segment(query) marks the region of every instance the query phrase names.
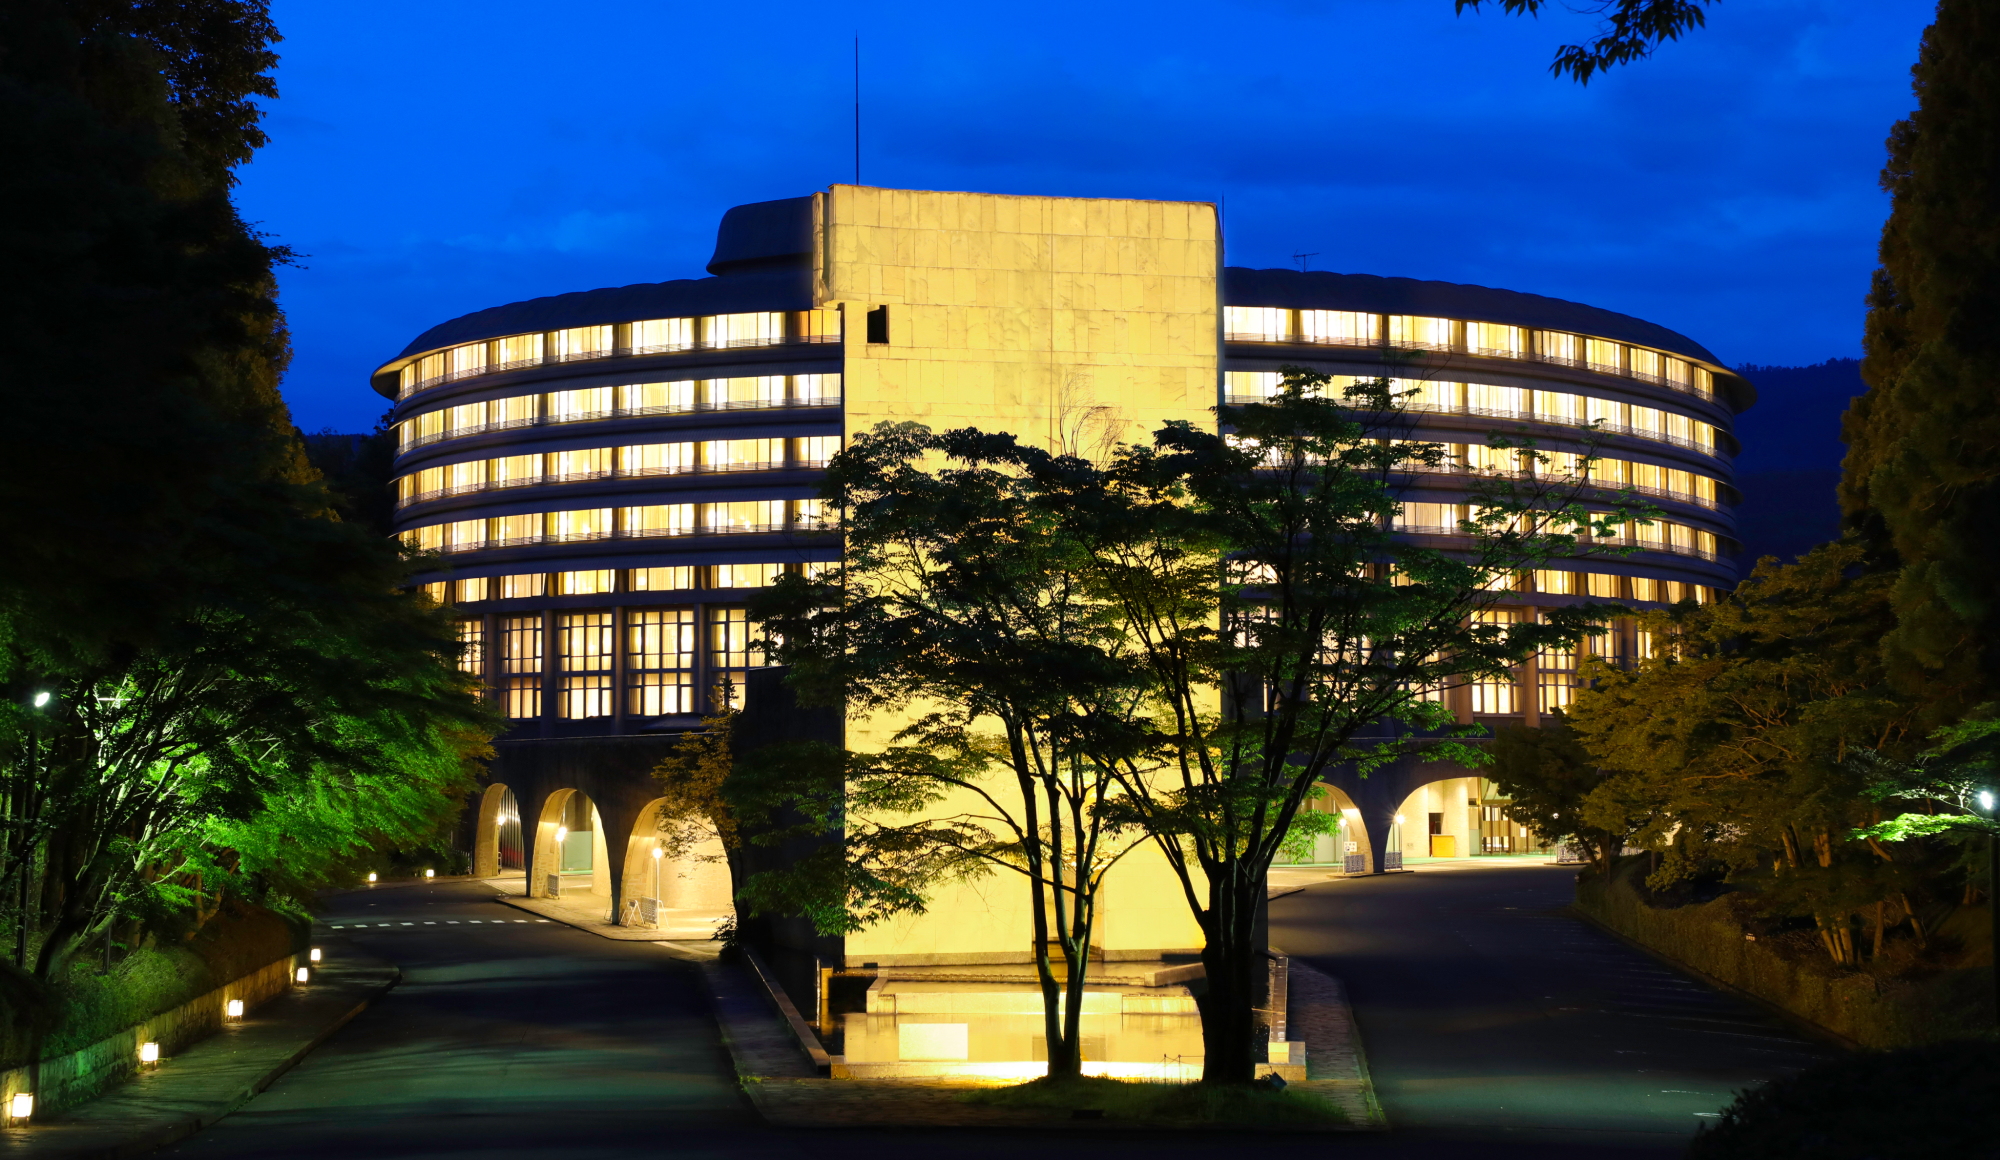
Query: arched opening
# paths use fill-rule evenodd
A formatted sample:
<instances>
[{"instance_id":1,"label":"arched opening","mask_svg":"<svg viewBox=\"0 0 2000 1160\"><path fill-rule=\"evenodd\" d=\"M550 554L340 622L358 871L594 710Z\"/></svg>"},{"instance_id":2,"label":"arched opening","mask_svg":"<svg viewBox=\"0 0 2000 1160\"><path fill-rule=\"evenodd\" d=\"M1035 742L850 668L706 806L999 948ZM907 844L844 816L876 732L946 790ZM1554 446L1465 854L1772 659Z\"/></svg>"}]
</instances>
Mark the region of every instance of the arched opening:
<instances>
[{"instance_id":1,"label":"arched opening","mask_svg":"<svg viewBox=\"0 0 2000 1160\"><path fill-rule=\"evenodd\" d=\"M609 907L611 899L610 861L603 832L603 824L596 806L583 792L564 788L548 795L536 827L535 880L528 884L530 897L585 897Z\"/></svg>"},{"instance_id":2,"label":"arched opening","mask_svg":"<svg viewBox=\"0 0 2000 1160\"><path fill-rule=\"evenodd\" d=\"M1481 798L1483 779L1473 774L1430 782L1415 788L1398 806L1390 828L1389 850L1400 853L1404 864L1470 857L1490 852L1482 838L1482 820L1485 810Z\"/></svg>"},{"instance_id":3,"label":"arched opening","mask_svg":"<svg viewBox=\"0 0 2000 1160\"><path fill-rule=\"evenodd\" d=\"M691 841L672 841L660 828L660 809L664 799L656 799L641 810L627 842L622 895L627 901L620 924L654 925L660 929L705 938L734 914L732 885L722 842L713 832L691 835ZM669 846L678 847L669 855Z\"/></svg>"},{"instance_id":4,"label":"arched opening","mask_svg":"<svg viewBox=\"0 0 2000 1160\"><path fill-rule=\"evenodd\" d=\"M481 795L473 855L473 876L482 878L521 873L525 868L525 845L518 801L510 788L503 784L495 784L486 788Z\"/></svg>"},{"instance_id":5,"label":"arched opening","mask_svg":"<svg viewBox=\"0 0 2000 1160\"><path fill-rule=\"evenodd\" d=\"M1331 869L1349 873L1366 873L1370 866L1371 846L1357 803L1343 789L1322 781L1317 787L1322 794L1303 803L1301 812L1332 815L1333 828L1328 832L1315 835L1310 848L1291 858L1280 856L1275 865Z\"/></svg>"}]
</instances>

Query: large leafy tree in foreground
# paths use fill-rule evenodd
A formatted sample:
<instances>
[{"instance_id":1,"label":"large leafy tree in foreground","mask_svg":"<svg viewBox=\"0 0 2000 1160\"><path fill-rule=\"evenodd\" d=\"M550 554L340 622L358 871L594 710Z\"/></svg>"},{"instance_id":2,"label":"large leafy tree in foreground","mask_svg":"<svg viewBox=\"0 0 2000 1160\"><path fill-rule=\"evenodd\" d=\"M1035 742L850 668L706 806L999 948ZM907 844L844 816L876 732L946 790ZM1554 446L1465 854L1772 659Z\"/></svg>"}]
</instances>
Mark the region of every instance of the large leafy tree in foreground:
<instances>
[{"instance_id":1,"label":"large leafy tree in foreground","mask_svg":"<svg viewBox=\"0 0 2000 1160\"><path fill-rule=\"evenodd\" d=\"M256 101L272 97L273 26L256 0L15 0L0 12L0 267L0 322L11 356L0 363L0 543L0 675L6 830L0 857L0 906L15 952L4 985L27 1008L81 948L124 921L204 911L226 889L294 906L342 859L378 842L420 842L448 824L486 731L485 715L451 665L457 647L441 612L399 589L406 570L392 545L336 517L304 458L277 387L289 353L272 268L285 257L241 221L230 199L233 172L263 141Z\"/></svg>"}]
</instances>

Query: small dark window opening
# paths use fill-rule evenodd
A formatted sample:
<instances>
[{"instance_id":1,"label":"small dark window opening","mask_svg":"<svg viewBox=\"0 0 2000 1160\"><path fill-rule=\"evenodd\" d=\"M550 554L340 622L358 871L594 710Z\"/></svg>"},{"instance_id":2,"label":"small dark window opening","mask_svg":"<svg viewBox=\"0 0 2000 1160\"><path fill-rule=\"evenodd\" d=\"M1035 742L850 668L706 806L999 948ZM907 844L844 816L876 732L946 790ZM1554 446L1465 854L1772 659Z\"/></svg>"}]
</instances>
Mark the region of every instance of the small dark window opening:
<instances>
[{"instance_id":1,"label":"small dark window opening","mask_svg":"<svg viewBox=\"0 0 2000 1160\"><path fill-rule=\"evenodd\" d=\"M1443 826L1444 818L1443 812L1432 812L1428 814L1429 834L1434 835L1441 835L1445 832Z\"/></svg>"},{"instance_id":2,"label":"small dark window opening","mask_svg":"<svg viewBox=\"0 0 2000 1160\"><path fill-rule=\"evenodd\" d=\"M883 305L869 310L866 315L866 341L871 344L887 344L889 340L889 328L887 306Z\"/></svg>"}]
</instances>

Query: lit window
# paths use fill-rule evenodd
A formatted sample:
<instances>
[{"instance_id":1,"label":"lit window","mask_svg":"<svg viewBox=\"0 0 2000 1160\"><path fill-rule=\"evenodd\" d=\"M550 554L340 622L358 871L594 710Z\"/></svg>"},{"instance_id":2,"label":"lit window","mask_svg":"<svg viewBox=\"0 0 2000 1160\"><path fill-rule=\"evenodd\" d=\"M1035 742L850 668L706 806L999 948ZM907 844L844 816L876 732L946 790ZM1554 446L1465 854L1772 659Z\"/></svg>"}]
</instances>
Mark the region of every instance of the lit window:
<instances>
[{"instance_id":1,"label":"lit window","mask_svg":"<svg viewBox=\"0 0 2000 1160\"><path fill-rule=\"evenodd\" d=\"M476 675L484 674L485 665L485 645L484 622L479 617L457 620L457 635L460 646L458 665L460 671Z\"/></svg>"},{"instance_id":2,"label":"lit window","mask_svg":"<svg viewBox=\"0 0 2000 1160\"><path fill-rule=\"evenodd\" d=\"M1517 682L1510 676L1500 678L1484 677L1471 682L1469 689L1472 714L1512 714L1520 711ZM1484 625L1510 625L1517 621L1518 615L1515 609L1486 609L1473 614L1474 623Z\"/></svg>"},{"instance_id":3,"label":"lit window","mask_svg":"<svg viewBox=\"0 0 2000 1160\"><path fill-rule=\"evenodd\" d=\"M835 521L829 512L825 500L817 498L790 500L792 521L794 526L802 530L811 530L831 527Z\"/></svg>"},{"instance_id":4,"label":"lit window","mask_svg":"<svg viewBox=\"0 0 2000 1160\"><path fill-rule=\"evenodd\" d=\"M701 445L702 464L709 470L723 471L763 469L782 465L784 461L784 439L736 439L704 441Z\"/></svg>"},{"instance_id":5,"label":"lit window","mask_svg":"<svg viewBox=\"0 0 2000 1160\"><path fill-rule=\"evenodd\" d=\"M442 378L447 370L447 357L445 353L440 352L425 357L416 363L415 385L420 388L429 386Z\"/></svg>"},{"instance_id":6,"label":"lit window","mask_svg":"<svg viewBox=\"0 0 2000 1160\"><path fill-rule=\"evenodd\" d=\"M627 591L666 591L685 590L694 588L693 567L688 566L629 569L627 573Z\"/></svg>"},{"instance_id":7,"label":"lit window","mask_svg":"<svg viewBox=\"0 0 2000 1160\"><path fill-rule=\"evenodd\" d=\"M597 325L556 331L553 336L554 354L557 361L599 357L610 354L613 350L615 327L608 325Z\"/></svg>"},{"instance_id":8,"label":"lit window","mask_svg":"<svg viewBox=\"0 0 2000 1160\"><path fill-rule=\"evenodd\" d=\"M488 351L488 344L484 342L459 346L449 352L449 373L453 378L468 377L482 373L486 370Z\"/></svg>"},{"instance_id":9,"label":"lit window","mask_svg":"<svg viewBox=\"0 0 2000 1160\"><path fill-rule=\"evenodd\" d=\"M607 536L612 532L613 508L600 508L557 512L549 514L549 538L557 542L592 539Z\"/></svg>"},{"instance_id":10,"label":"lit window","mask_svg":"<svg viewBox=\"0 0 2000 1160\"><path fill-rule=\"evenodd\" d=\"M568 720L609 716L612 711L612 615L609 611L561 615L558 621L560 676L558 716Z\"/></svg>"},{"instance_id":11,"label":"lit window","mask_svg":"<svg viewBox=\"0 0 2000 1160\"><path fill-rule=\"evenodd\" d=\"M425 597L435 604L442 605L448 602L448 583L442 582L421 584L417 590Z\"/></svg>"},{"instance_id":12,"label":"lit window","mask_svg":"<svg viewBox=\"0 0 2000 1160\"><path fill-rule=\"evenodd\" d=\"M488 400L488 426L495 429L527 425L535 422L539 416L541 396L533 394Z\"/></svg>"},{"instance_id":13,"label":"lit window","mask_svg":"<svg viewBox=\"0 0 2000 1160\"><path fill-rule=\"evenodd\" d=\"M542 476L543 456L539 454L511 456L488 460L488 477L498 486L521 486L539 482Z\"/></svg>"},{"instance_id":14,"label":"lit window","mask_svg":"<svg viewBox=\"0 0 2000 1160\"><path fill-rule=\"evenodd\" d=\"M487 521L483 519L455 521L446 526L446 550L468 550L481 548L487 545Z\"/></svg>"},{"instance_id":15,"label":"lit window","mask_svg":"<svg viewBox=\"0 0 2000 1160\"><path fill-rule=\"evenodd\" d=\"M1397 530L1455 533L1459 531L1459 522L1466 517L1465 505L1418 502L1406 502L1401 504L1394 525Z\"/></svg>"},{"instance_id":16,"label":"lit window","mask_svg":"<svg viewBox=\"0 0 2000 1160\"><path fill-rule=\"evenodd\" d=\"M1467 385L1467 399L1468 409L1476 413L1506 416L1525 416L1530 414L1530 391L1523 388L1473 383Z\"/></svg>"},{"instance_id":17,"label":"lit window","mask_svg":"<svg viewBox=\"0 0 2000 1160\"><path fill-rule=\"evenodd\" d=\"M613 570L585 570L556 573L556 592L560 595L588 595L612 592L615 574Z\"/></svg>"},{"instance_id":18,"label":"lit window","mask_svg":"<svg viewBox=\"0 0 2000 1160\"><path fill-rule=\"evenodd\" d=\"M1578 339L1576 335L1549 331L1538 332L1539 352L1543 358L1574 364L1577 360Z\"/></svg>"},{"instance_id":19,"label":"lit window","mask_svg":"<svg viewBox=\"0 0 2000 1160\"><path fill-rule=\"evenodd\" d=\"M1404 379L1392 379L1390 385L1392 394L1401 406L1420 411L1450 413L1462 410L1466 405L1467 385L1462 383Z\"/></svg>"},{"instance_id":20,"label":"lit window","mask_svg":"<svg viewBox=\"0 0 2000 1160\"><path fill-rule=\"evenodd\" d=\"M680 473L692 470L695 463L694 444L689 442L635 445L621 448L620 457L623 473L630 475L651 475Z\"/></svg>"},{"instance_id":21,"label":"lit window","mask_svg":"<svg viewBox=\"0 0 2000 1160\"><path fill-rule=\"evenodd\" d=\"M1620 428L1630 426L1629 407L1622 402L1594 397L1586 397L1585 420L1594 424L1602 421L1606 426Z\"/></svg>"},{"instance_id":22,"label":"lit window","mask_svg":"<svg viewBox=\"0 0 2000 1160\"><path fill-rule=\"evenodd\" d=\"M705 527L712 532L746 532L783 530L785 501L743 501L705 504Z\"/></svg>"},{"instance_id":23,"label":"lit window","mask_svg":"<svg viewBox=\"0 0 2000 1160\"><path fill-rule=\"evenodd\" d=\"M502 692L503 711L507 717L515 719L535 718L541 716L541 694L543 661L542 619L539 615L502 619L500 637L502 670L504 681Z\"/></svg>"},{"instance_id":24,"label":"lit window","mask_svg":"<svg viewBox=\"0 0 2000 1160\"><path fill-rule=\"evenodd\" d=\"M1622 599L1622 577L1611 574L1590 573L1588 577L1588 593L1591 597L1599 599Z\"/></svg>"},{"instance_id":25,"label":"lit window","mask_svg":"<svg viewBox=\"0 0 2000 1160\"><path fill-rule=\"evenodd\" d=\"M1617 343L1592 338L1585 341L1585 360L1590 369L1610 373L1622 373L1623 369L1622 346Z\"/></svg>"},{"instance_id":26,"label":"lit window","mask_svg":"<svg viewBox=\"0 0 2000 1160\"><path fill-rule=\"evenodd\" d=\"M1575 646L1550 646L1538 650L1536 656L1538 712L1547 713L1566 708L1571 702L1579 682L1579 660L1587 648Z\"/></svg>"},{"instance_id":27,"label":"lit window","mask_svg":"<svg viewBox=\"0 0 2000 1160\"><path fill-rule=\"evenodd\" d=\"M1520 357L1526 352L1525 332L1521 327L1482 322L1467 322L1466 327L1466 343L1469 351L1489 356Z\"/></svg>"},{"instance_id":28,"label":"lit window","mask_svg":"<svg viewBox=\"0 0 2000 1160\"><path fill-rule=\"evenodd\" d=\"M836 309L815 309L793 313L793 337L808 341L837 341L842 335L843 313Z\"/></svg>"},{"instance_id":29,"label":"lit window","mask_svg":"<svg viewBox=\"0 0 2000 1160\"><path fill-rule=\"evenodd\" d=\"M1452 323L1450 319L1420 316L1392 316L1388 318L1389 344L1399 347L1438 350L1450 350L1452 345Z\"/></svg>"},{"instance_id":30,"label":"lit window","mask_svg":"<svg viewBox=\"0 0 2000 1160\"><path fill-rule=\"evenodd\" d=\"M545 519L539 512L497 517L494 521L492 545L497 547L541 542Z\"/></svg>"},{"instance_id":31,"label":"lit window","mask_svg":"<svg viewBox=\"0 0 2000 1160\"><path fill-rule=\"evenodd\" d=\"M692 348L695 343L695 321L692 317L633 322L631 344L634 355Z\"/></svg>"},{"instance_id":32,"label":"lit window","mask_svg":"<svg viewBox=\"0 0 2000 1160\"><path fill-rule=\"evenodd\" d=\"M611 414L613 410L614 387L598 387L552 392L548 396L548 416L551 422L568 422Z\"/></svg>"},{"instance_id":33,"label":"lit window","mask_svg":"<svg viewBox=\"0 0 2000 1160\"><path fill-rule=\"evenodd\" d=\"M1535 589L1540 593L1560 595L1578 595L1579 573L1561 570L1536 569L1534 573Z\"/></svg>"},{"instance_id":34,"label":"lit window","mask_svg":"<svg viewBox=\"0 0 2000 1160\"><path fill-rule=\"evenodd\" d=\"M716 589L766 587L776 583L777 579L784 574L784 565L779 563L753 563L714 565L710 570L710 579L708 587Z\"/></svg>"},{"instance_id":35,"label":"lit window","mask_svg":"<svg viewBox=\"0 0 2000 1160\"><path fill-rule=\"evenodd\" d=\"M698 383L692 379L682 381L630 384L617 388L620 408L626 412L639 414L690 410L695 406Z\"/></svg>"},{"instance_id":36,"label":"lit window","mask_svg":"<svg viewBox=\"0 0 2000 1160\"><path fill-rule=\"evenodd\" d=\"M702 385L704 402L711 407L737 408L781 406L786 400L785 376L758 376L704 380Z\"/></svg>"},{"instance_id":37,"label":"lit window","mask_svg":"<svg viewBox=\"0 0 2000 1160\"><path fill-rule=\"evenodd\" d=\"M793 401L820 404L837 403L841 397L841 376L837 374L794 375L792 391Z\"/></svg>"},{"instance_id":38,"label":"lit window","mask_svg":"<svg viewBox=\"0 0 2000 1160\"><path fill-rule=\"evenodd\" d=\"M782 342L784 338L784 312L756 312L713 316L702 318L702 344L713 347L766 345Z\"/></svg>"},{"instance_id":39,"label":"lit window","mask_svg":"<svg viewBox=\"0 0 2000 1160\"><path fill-rule=\"evenodd\" d=\"M636 609L627 613L626 638L627 712L633 716L650 717L696 712L693 684L697 626L693 608ZM685 569L634 570L639 571L681 571Z\"/></svg>"},{"instance_id":40,"label":"lit window","mask_svg":"<svg viewBox=\"0 0 2000 1160\"><path fill-rule=\"evenodd\" d=\"M594 448L555 452L550 455L550 474L552 482L600 478L611 475L613 450L609 448Z\"/></svg>"},{"instance_id":41,"label":"lit window","mask_svg":"<svg viewBox=\"0 0 2000 1160\"><path fill-rule=\"evenodd\" d=\"M806 467L824 467L841 449L841 437L836 435L801 437L796 442L796 465Z\"/></svg>"},{"instance_id":42,"label":"lit window","mask_svg":"<svg viewBox=\"0 0 2000 1160\"><path fill-rule=\"evenodd\" d=\"M533 573L531 574L516 574L500 577L498 585L500 599L513 599L536 598L543 596L546 590L547 573Z\"/></svg>"},{"instance_id":43,"label":"lit window","mask_svg":"<svg viewBox=\"0 0 2000 1160\"><path fill-rule=\"evenodd\" d=\"M695 504L671 504L629 507L622 509L623 527L626 535L647 536L680 535L692 533L695 528Z\"/></svg>"},{"instance_id":44,"label":"lit window","mask_svg":"<svg viewBox=\"0 0 2000 1160\"><path fill-rule=\"evenodd\" d=\"M1228 339L1242 341L1283 341L1290 337L1291 325L1291 311L1283 308L1230 306L1225 308L1225 335Z\"/></svg>"},{"instance_id":45,"label":"lit window","mask_svg":"<svg viewBox=\"0 0 2000 1160\"><path fill-rule=\"evenodd\" d=\"M1715 429L1712 425L1705 422L1695 421L1692 425L1692 439L1701 449L1713 453L1715 446Z\"/></svg>"},{"instance_id":46,"label":"lit window","mask_svg":"<svg viewBox=\"0 0 2000 1160\"><path fill-rule=\"evenodd\" d=\"M1270 399L1278 393L1280 378L1278 372L1250 372L1230 371L1225 373L1225 395L1232 401L1247 401Z\"/></svg>"},{"instance_id":47,"label":"lit window","mask_svg":"<svg viewBox=\"0 0 2000 1160\"><path fill-rule=\"evenodd\" d=\"M1660 355L1656 352L1633 346L1629 352L1631 370L1634 376L1647 378L1656 381L1662 380Z\"/></svg>"},{"instance_id":48,"label":"lit window","mask_svg":"<svg viewBox=\"0 0 2000 1160\"><path fill-rule=\"evenodd\" d=\"M544 335L540 332L501 338L494 343L494 370L501 370L539 364L544 361Z\"/></svg>"},{"instance_id":49,"label":"lit window","mask_svg":"<svg viewBox=\"0 0 2000 1160\"><path fill-rule=\"evenodd\" d=\"M1300 334L1306 341L1358 345L1367 345L1377 342L1380 329L1380 316L1372 313L1314 310L1301 310L1300 315Z\"/></svg>"},{"instance_id":50,"label":"lit window","mask_svg":"<svg viewBox=\"0 0 2000 1160\"><path fill-rule=\"evenodd\" d=\"M1639 601L1653 602L1660 600L1659 589L1660 582L1652 578L1644 577L1630 577L1629 581L1632 593L1632 599Z\"/></svg>"},{"instance_id":51,"label":"lit window","mask_svg":"<svg viewBox=\"0 0 2000 1160\"><path fill-rule=\"evenodd\" d=\"M762 667L765 663L763 652L755 643L761 636L761 628L748 620L747 610L742 608L715 607L709 609L709 661L714 681L719 690L725 680L729 683L728 707L738 709L744 706L744 681L750 668Z\"/></svg>"},{"instance_id":52,"label":"lit window","mask_svg":"<svg viewBox=\"0 0 2000 1160\"><path fill-rule=\"evenodd\" d=\"M1682 389L1691 388L1690 366L1686 361L1671 357L1662 357L1661 361L1664 377L1668 382Z\"/></svg>"},{"instance_id":53,"label":"lit window","mask_svg":"<svg viewBox=\"0 0 2000 1160\"><path fill-rule=\"evenodd\" d=\"M481 602L489 599L490 583L488 577L457 580L457 600L461 603Z\"/></svg>"},{"instance_id":54,"label":"lit window","mask_svg":"<svg viewBox=\"0 0 2000 1160\"><path fill-rule=\"evenodd\" d=\"M1590 470L1590 480L1604 485L1620 487L1630 484L1630 464L1622 460L1602 458L1593 461Z\"/></svg>"}]
</instances>

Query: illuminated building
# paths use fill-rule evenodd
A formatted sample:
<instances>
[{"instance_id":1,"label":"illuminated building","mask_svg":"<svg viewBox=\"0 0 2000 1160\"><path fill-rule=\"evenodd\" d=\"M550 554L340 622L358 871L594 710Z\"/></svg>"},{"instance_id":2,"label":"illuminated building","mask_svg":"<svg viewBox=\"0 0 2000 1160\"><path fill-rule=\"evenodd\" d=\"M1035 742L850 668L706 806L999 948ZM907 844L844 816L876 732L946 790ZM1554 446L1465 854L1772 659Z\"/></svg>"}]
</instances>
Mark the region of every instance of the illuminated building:
<instances>
[{"instance_id":1,"label":"illuminated building","mask_svg":"<svg viewBox=\"0 0 2000 1160\"><path fill-rule=\"evenodd\" d=\"M723 218L708 278L561 295L486 310L433 327L375 373L375 389L396 400L398 529L411 546L438 551L438 570L419 579L459 614L468 660L514 725L500 740L479 822L476 873L521 864L538 895L561 870L588 867L604 903L629 920L633 900L659 897L650 769L725 676L754 716L766 688L743 609L747 589L836 560L841 549L815 499L825 461L852 435L886 419L1010 431L1042 446L1062 446L1078 413L1113 417L1104 437L1138 440L1171 418L1212 425L1214 405L1268 394L1283 363L1410 382L1422 435L1457 446L1463 470L1410 479L1402 522L1411 536L1450 538L1462 514L1468 473L1487 468L1486 432L1529 428L1545 451L1570 452L1596 423L1606 486L1635 488L1666 511L1627 559L1535 573L1496 615L1528 616L1552 601L1708 599L1731 584L1731 417L1751 402L1750 388L1691 340L1626 316L1532 295L1402 279L1223 268L1214 210L1209 204L1000 196L835 186L821 195L736 207ZM820 952L847 963L992 963L1025 957L1025 891L999 883L941 900L929 915L861 933ZM1484 796L1462 770L1402 769L1338 789L1364 869L1391 865L1387 819L1414 793L1445 794L1437 836L1485 850ZM1108 886L1100 936L1107 961L1190 951L1197 933L1159 864L1135 857ZM1578 658L1552 652L1506 681L1451 692L1462 719L1531 722L1569 698ZM727 906L714 874L665 902L688 912ZM881 743L887 723L833 721L851 747ZM1621 656L1644 646L1626 626L1610 648Z\"/></svg>"}]
</instances>

